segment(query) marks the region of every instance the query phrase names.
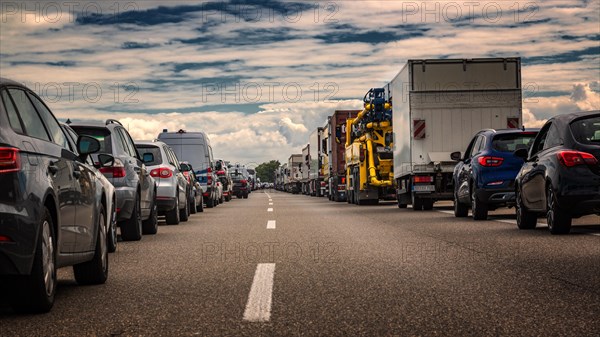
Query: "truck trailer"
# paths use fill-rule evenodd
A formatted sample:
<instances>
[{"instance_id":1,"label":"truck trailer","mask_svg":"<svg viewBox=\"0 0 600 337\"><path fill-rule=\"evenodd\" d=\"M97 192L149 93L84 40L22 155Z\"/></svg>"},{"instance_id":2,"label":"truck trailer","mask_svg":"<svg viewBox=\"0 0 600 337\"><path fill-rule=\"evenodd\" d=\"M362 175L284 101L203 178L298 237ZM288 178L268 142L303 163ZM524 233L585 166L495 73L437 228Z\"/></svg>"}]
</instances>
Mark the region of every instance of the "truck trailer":
<instances>
[{"instance_id":1,"label":"truck trailer","mask_svg":"<svg viewBox=\"0 0 600 337\"><path fill-rule=\"evenodd\" d=\"M322 154L322 146L321 141L323 134L323 127L319 127L313 131L309 137L309 180L308 184L309 188L309 193L311 196L315 196L319 197L323 196L323 192L321 184L323 180L323 176L321 172Z\"/></svg>"},{"instance_id":2,"label":"truck trailer","mask_svg":"<svg viewBox=\"0 0 600 337\"><path fill-rule=\"evenodd\" d=\"M310 195L309 185L309 181L310 159L310 144L307 144L302 150L302 163L300 167L300 192L304 195Z\"/></svg>"},{"instance_id":3,"label":"truck trailer","mask_svg":"<svg viewBox=\"0 0 600 337\"><path fill-rule=\"evenodd\" d=\"M289 157L286 172L287 178L285 190L290 193L297 194L301 192L301 173L300 171L302 166L303 156L302 154L293 154Z\"/></svg>"},{"instance_id":4,"label":"truck trailer","mask_svg":"<svg viewBox=\"0 0 600 337\"><path fill-rule=\"evenodd\" d=\"M452 152L464 150L475 133L486 128L500 129L509 128L518 128L522 126L522 112L520 58L485 58L479 59L409 60L393 80L385 87L393 105L393 120L394 144L393 148L394 174L398 206L404 208L411 203L414 210L431 210L435 201L453 199L454 191L452 176L456 162L449 157Z\"/></svg>"},{"instance_id":5,"label":"truck trailer","mask_svg":"<svg viewBox=\"0 0 600 337\"><path fill-rule=\"evenodd\" d=\"M328 196L331 201L342 202L347 200L346 181L346 167L345 154L346 132L346 122L348 118L355 118L361 110L336 110L328 119L326 127L328 133L327 142L327 166L323 175L327 185Z\"/></svg>"}]
</instances>

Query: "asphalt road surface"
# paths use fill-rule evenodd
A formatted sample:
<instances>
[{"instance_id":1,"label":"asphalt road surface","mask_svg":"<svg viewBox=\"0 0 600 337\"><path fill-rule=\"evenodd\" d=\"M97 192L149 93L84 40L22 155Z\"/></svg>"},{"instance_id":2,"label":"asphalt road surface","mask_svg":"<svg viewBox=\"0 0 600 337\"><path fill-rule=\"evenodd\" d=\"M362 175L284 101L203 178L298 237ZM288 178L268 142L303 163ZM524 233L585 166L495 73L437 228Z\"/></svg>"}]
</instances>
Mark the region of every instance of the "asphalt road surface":
<instances>
[{"instance_id":1,"label":"asphalt road surface","mask_svg":"<svg viewBox=\"0 0 600 337\"><path fill-rule=\"evenodd\" d=\"M540 229L519 232L514 223L513 209L491 212L491 220L479 222L454 218L447 203L428 213L399 208L392 204L360 207L318 198L271 191L255 191L246 200L237 199L191 217L190 221L176 226L160 226L158 235L144 236L141 242L120 242L116 253L110 255L110 275L106 284L99 286L77 286L70 268L61 269L55 306L49 314L28 316L15 315L0 298L0 336L54 336L63 335L132 336L259 335L386 336L598 336L600 329L600 220L596 216L579 219L569 236L551 236L540 219Z\"/></svg>"}]
</instances>

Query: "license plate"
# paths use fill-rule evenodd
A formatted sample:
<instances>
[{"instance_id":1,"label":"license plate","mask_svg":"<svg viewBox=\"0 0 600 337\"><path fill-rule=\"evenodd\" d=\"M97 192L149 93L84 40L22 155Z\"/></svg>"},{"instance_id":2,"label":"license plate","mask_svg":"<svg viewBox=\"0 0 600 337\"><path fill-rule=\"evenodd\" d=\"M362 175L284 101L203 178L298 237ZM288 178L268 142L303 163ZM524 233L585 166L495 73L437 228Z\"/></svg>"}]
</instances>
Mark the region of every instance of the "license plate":
<instances>
[{"instance_id":1,"label":"license plate","mask_svg":"<svg viewBox=\"0 0 600 337\"><path fill-rule=\"evenodd\" d=\"M435 185L413 185L413 191L418 192L435 192Z\"/></svg>"}]
</instances>

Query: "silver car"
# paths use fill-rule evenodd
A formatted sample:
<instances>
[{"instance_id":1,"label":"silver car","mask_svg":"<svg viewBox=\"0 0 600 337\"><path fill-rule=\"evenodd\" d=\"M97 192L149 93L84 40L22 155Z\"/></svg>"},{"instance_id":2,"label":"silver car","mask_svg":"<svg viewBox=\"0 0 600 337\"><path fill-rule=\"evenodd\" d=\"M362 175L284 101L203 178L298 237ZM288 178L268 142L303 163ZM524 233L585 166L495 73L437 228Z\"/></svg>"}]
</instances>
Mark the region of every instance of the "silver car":
<instances>
[{"instance_id":1,"label":"silver car","mask_svg":"<svg viewBox=\"0 0 600 337\"><path fill-rule=\"evenodd\" d=\"M188 220L190 213L188 195L189 197L191 187L183 173L180 163L172 149L166 144L160 141L137 141L135 145L140 157L144 159L151 176L157 181L157 189L156 202L159 215L165 215L167 224L175 225Z\"/></svg>"}]
</instances>

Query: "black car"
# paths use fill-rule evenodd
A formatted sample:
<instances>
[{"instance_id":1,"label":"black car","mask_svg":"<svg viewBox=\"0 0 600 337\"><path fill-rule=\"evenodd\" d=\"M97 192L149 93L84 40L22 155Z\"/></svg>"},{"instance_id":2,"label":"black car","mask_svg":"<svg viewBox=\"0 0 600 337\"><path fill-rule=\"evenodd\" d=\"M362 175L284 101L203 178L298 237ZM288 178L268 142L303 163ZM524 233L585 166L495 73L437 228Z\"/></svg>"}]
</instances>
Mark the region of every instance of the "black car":
<instances>
[{"instance_id":1,"label":"black car","mask_svg":"<svg viewBox=\"0 0 600 337\"><path fill-rule=\"evenodd\" d=\"M16 82L0 78L0 271L0 292L17 312L48 312L53 306L57 283L56 270L61 267L73 265L75 280L81 284L100 284L106 281L108 274L108 258L106 217L108 208L107 192L102 183L98 181L93 167L88 160L88 155L101 149L99 142L94 138L82 136L77 139L77 149L72 148L55 117L39 97L26 87ZM111 155L101 155L102 161L109 165L114 159Z\"/></svg>"},{"instance_id":2,"label":"black car","mask_svg":"<svg viewBox=\"0 0 600 337\"><path fill-rule=\"evenodd\" d=\"M553 234L565 234L570 232L572 219L591 214L600 214L600 111L592 111L557 116L547 121L535 139L528 153L524 150L518 150L516 154L526 160L516 179L516 204L517 224L520 229L532 229L536 227L538 215L546 215L549 230Z\"/></svg>"}]
</instances>

